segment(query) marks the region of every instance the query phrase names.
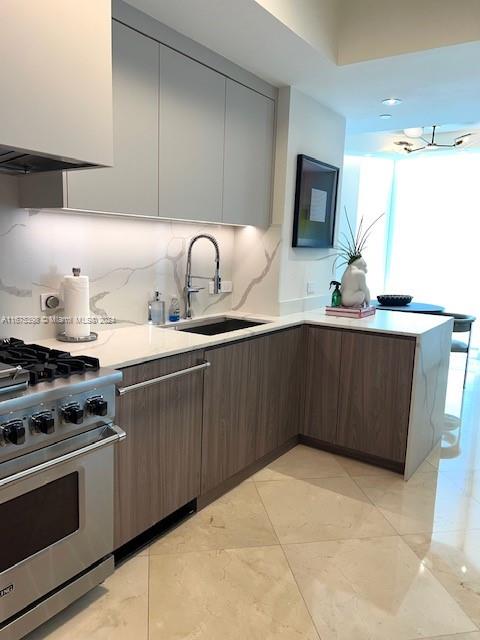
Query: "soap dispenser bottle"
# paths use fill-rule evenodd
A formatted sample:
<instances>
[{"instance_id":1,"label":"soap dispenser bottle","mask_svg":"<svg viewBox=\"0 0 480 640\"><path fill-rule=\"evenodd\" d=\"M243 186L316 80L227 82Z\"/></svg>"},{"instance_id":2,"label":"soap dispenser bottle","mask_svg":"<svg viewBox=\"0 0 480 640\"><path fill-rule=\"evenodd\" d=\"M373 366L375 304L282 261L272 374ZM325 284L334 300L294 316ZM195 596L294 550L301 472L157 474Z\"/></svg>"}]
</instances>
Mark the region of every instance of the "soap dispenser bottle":
<instances>
[{"instance_id":1,"label":"soap dispenser bottle","mask_svg":"<svg viewBox=\"0 0 480 640\"><path fill-rule=\"evenodd\" d=\"M169 311L169 316L168 318L170 322L176 322L180 320L180 307L179 302L177 297L172 297L170 306Z\"/></svg>"},{"instance_id":2,"label":"soap dispenser bottle","mask_svg":"<svg viewBox=\"0 0 480 640\"><path fill-rule=\"evenodd\" d=\"M152 323L156 325L160 325L165 323L165 302L161 299L161 295L159 291L155 291L154 298L149 304L149 318Z\"/></svg>"},{"instance_id":3,"label":"soap dispenser bottle","mask_svg":"<svg viewBox=\"0 0 480 640\"><path fill-rule=\"evenodd\" d=\"M341 292L339 288L341 285L341 283L337 281L331 281L330 284L330 290L333 285L335 287L333 293L332 292L331 305L333 307L340 307L342 304L342 299Z\"/></svg>"}]
</instances>

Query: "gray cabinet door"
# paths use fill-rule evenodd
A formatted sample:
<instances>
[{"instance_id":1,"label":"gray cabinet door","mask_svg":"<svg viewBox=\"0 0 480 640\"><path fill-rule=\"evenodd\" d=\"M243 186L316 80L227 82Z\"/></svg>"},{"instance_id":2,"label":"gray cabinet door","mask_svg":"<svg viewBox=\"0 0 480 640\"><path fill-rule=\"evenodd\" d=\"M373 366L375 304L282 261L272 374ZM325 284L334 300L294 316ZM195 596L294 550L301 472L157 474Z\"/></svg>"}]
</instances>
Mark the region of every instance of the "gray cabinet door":
<instances>
[{"instance_id":1,"label":"gray cabinet door","mask_svg":"<svg viewBox=\"0 0 480 640\"><path fill-rule=\"evenodd\" d=\"M229 223L267 227L270 223L274 122L274 101L242 85L227 79L225 131L224 187L223 202L223 221Z\"/></svg>"},{"instance_id":2,"label":"gray cabinet door","mask_svg":"<svg viewBox=\"0 0 480 640\"><path fill-rule=\"evenodd\" d=\"M160 146L159 167L159 213L161 217L191 220L222 221L222 198L225 98L225 77L193 60L162 45L160 53L160 108L159 115L160 129L159 142Z\"/></svg>"},{"instance_id":3,"label":"gray cabinet door","mask_svg":"<svg viewBox=\"0 0 480 640\"><path fill-rule=\"evenodd\" d=\"M158 121L159 45L152 40L121 24L113 21L113 108L114 130L114 168L94 169L68 172L68 185L67 206L70 208L154 216L158 216Z\"/></svg>"}]
</instances>

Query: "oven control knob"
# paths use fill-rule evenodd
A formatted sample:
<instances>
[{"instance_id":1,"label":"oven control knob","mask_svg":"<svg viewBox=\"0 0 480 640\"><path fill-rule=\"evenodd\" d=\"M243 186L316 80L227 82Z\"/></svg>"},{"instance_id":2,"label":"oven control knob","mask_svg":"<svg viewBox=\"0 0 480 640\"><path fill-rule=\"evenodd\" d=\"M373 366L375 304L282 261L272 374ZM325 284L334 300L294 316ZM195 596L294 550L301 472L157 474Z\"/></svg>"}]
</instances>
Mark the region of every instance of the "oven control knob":
<instances>
[{"instance_id":1,"label":"oven control knob","mask_svg":"<svg viewBox=\"0 0 480 640\"><path fill-rule=\"evenodd\" d=\"M79 424L83 423L84 414L83 410L78 403L72 403L67 405L62 408L62 415L63 419L66 423Z\"/></svg>"},{"instance_id":2,"label":"oven control knob","mask_svg":"<svg viewBox=\"0 0 480 640\"><path fill-rule=\"evenodd\" d=\"M46 411L44 412L38 413L31 416L31 426L33 430L39 433L48 434L52 434L55 430L55 423L54 418L51 412Z\"/></svg>"},{"instance_id":3,"label":"oven control knob","mask_svg":"<svg viewBox=\"0 0 480 640\"><path fill-rule=\"evenodd\" d=\"M93 415L100 416L106 416L108 412L108 402L101 396L94 396L96 397L89 398L86 402L86 408L88 412Z\"/></svg>"},{"instance_id":4,"label":"oven control knob","mask_svg":"<svg viewBox=\"0 0 480 640\"><path fill-rule=\"evenodd\" d=\"M3 424L1 428L3 437L4 437L5 441L15 445L20 445L24 444L25 440L25 429L21 420L13 420L9 422L4 424Z\"/></svg>"}]
</instances>

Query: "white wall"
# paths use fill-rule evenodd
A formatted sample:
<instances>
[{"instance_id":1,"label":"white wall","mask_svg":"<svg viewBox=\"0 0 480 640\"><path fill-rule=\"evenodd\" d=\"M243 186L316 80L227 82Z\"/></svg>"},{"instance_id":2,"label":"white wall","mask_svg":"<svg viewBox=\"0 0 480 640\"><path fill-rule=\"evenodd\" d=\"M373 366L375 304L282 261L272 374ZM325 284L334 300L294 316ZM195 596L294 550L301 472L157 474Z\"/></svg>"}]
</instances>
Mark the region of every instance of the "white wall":
<instances>
[{"instance_id":1,"label":"white wall","mask_svg":"<svg viewBox=\"0 0 480 640\"><path fill-rule=\"evenodd\" d=\"M340 6L342 10L339 22L338 49L338 64L343 65L371 59L376 59L479 40L480 36L480 3L476 0L341 0Z\"/></svg>"},{"instance_id":2,"label":"white wall","mask_svg":"<svg viewBox=\"0 0 480 640\"><path fill-rule=\"evenodd\" d=\"M296 163L298 154L305 154L341 168L343 163L345 132L345 119L316 101L295 89L286 87L280 90L279 101L279 136L277 140L277 152L275 173L276 183L274 194L274 221L281 226L281 236L282 240L280 260L279 303L280 312L295 312L325 303L329 298L328 287L333 275L332 268L334 251L330 249L300 249L291 247L295 190ZM307 282L313 282L315 293L307 296ZM342 214L337 201L337 228Z\"/></svg>"},{"instance_id":3,"label":"white wall","mask_svg":"<svg viewBox=\"0 0 480 640\"><path fill-rule=\"evenodd\" d=\"M338 0L257 0L255 1L267 10L296 34L324 55L333 61L337 59L338 25L339 27L340 5Z\"/></svg>"}]
</instances>

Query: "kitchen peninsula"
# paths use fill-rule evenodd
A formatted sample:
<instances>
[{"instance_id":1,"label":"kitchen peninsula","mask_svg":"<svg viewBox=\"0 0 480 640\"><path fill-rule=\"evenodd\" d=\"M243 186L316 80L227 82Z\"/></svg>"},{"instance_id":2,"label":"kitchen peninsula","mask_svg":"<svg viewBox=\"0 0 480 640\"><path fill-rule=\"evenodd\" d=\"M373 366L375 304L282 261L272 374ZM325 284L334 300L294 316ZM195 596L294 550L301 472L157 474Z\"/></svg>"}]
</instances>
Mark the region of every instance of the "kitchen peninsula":
<instances>
[{"instance_id":1,"label":"kitchen peninsula","mask_svg":"<svg viewBox=\"0 0 480 640\"><path fill-rule=\"evenodd\" d=\"M323 310L277 317L235 316L263 322L253 327L211 336L176 330L187 326L182 324L160 327L148 325L103 329L96 343L70 346L71 353L82 353L99 358L102 366L123 370L123 381L117 401L117 422L129 435L117 452L116 547L120 547L190 501L197 500L202 507L299 442L363 460L402 473L407 480L439 441L442 430L453 319L429 315L385 312L360 320L324 316ZM44 340L43 346L58 347L56 340Z\"/></svg>"}]
</instances>

